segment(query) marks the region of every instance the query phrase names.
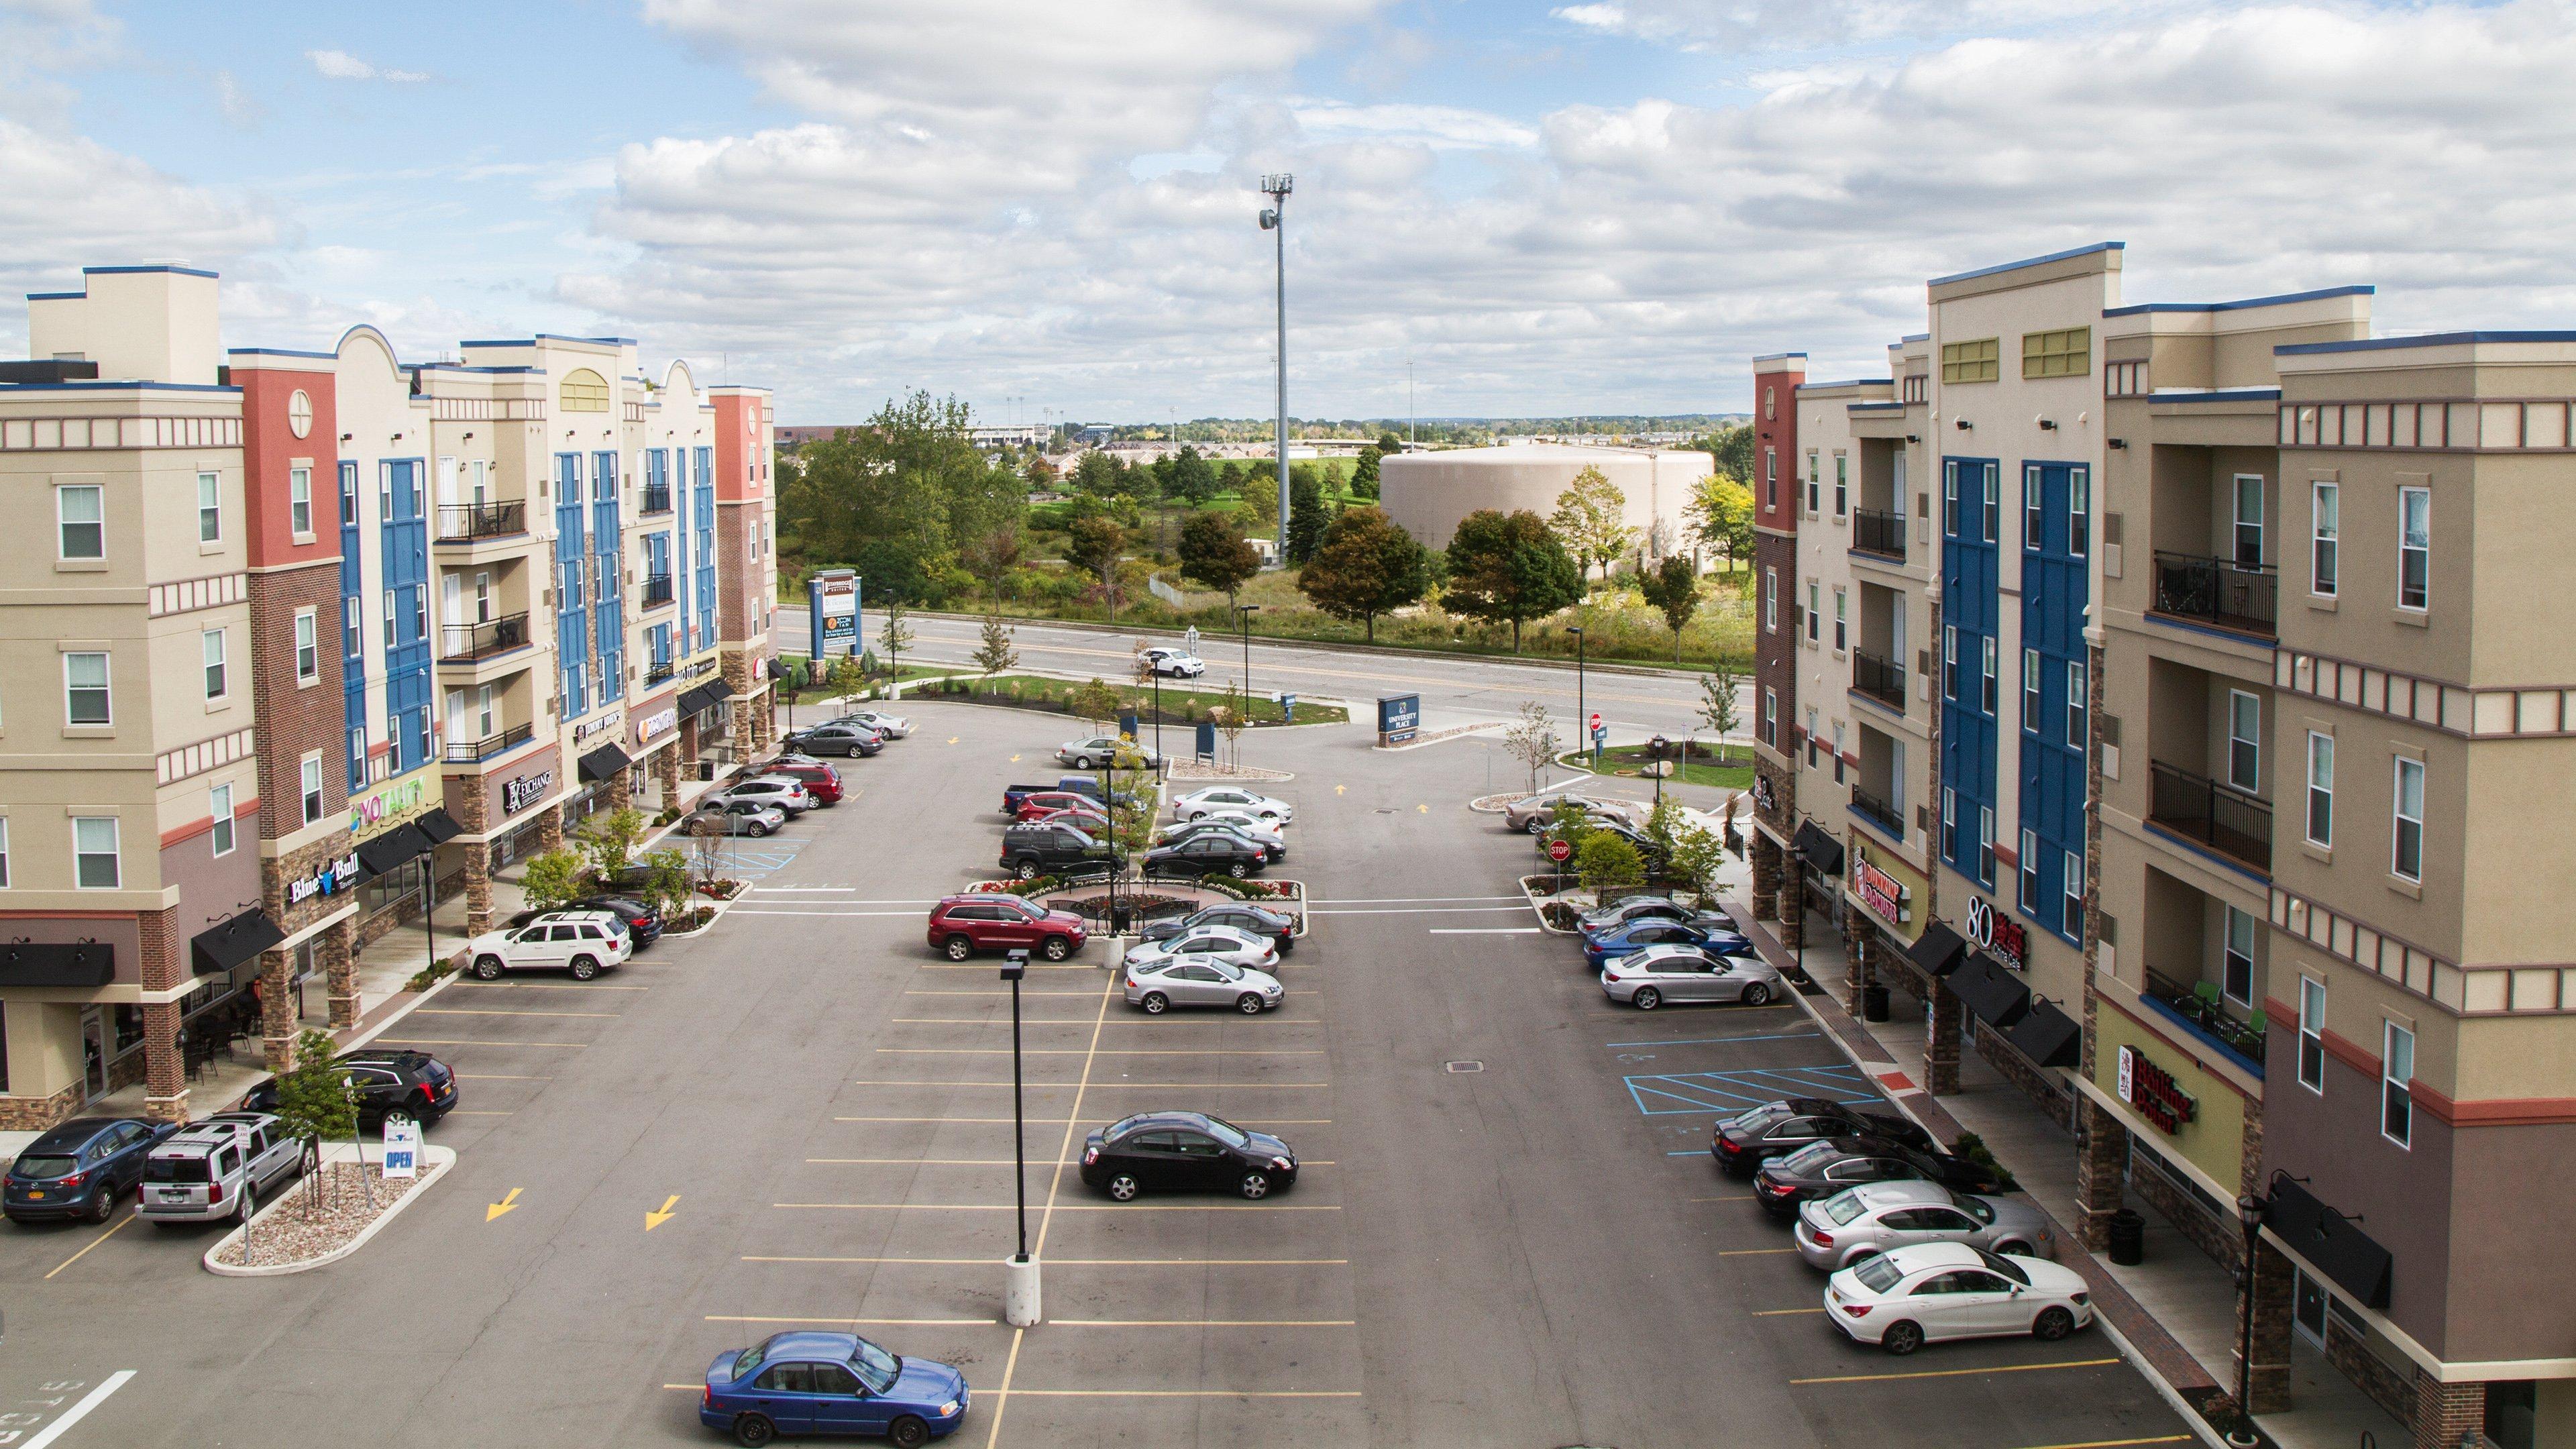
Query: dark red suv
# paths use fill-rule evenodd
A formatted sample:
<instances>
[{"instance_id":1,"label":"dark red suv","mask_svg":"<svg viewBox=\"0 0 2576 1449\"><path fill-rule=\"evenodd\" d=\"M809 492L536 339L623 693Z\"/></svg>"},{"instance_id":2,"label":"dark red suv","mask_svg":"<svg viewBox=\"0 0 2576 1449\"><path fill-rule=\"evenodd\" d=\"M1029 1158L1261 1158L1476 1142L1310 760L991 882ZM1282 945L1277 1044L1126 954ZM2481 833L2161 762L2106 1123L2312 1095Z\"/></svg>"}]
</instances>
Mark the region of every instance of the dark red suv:
<instances>
[{"instance_id":1,"label":"dark red suv","mask_svg":"<svg viewBox=\"0 0 2576 1449\"><path fill-rule=\"evenodd\" d=\"M798 760L784 760L762 768L760 774L784 776L798 780L819 806L830 806L840 802L844 794L842 778L834 766L819 760L802 759Z\"/></svg>"},{"instance_id":2,"label":"dark red suv","mask_svg":"<svg viewBox=\"0 0 2576 1449\"><path fill-rule=\"evenodd\" d=\"M976 893L945 897L932 909L927 928L928 943L954 961L964 961L978 950L1027 949L1049 961L1060 961L1080 950L1088 938L1082 918L1070 913L1050 911L1019 896L994 893Z\"/></svg>"}]
</instances>

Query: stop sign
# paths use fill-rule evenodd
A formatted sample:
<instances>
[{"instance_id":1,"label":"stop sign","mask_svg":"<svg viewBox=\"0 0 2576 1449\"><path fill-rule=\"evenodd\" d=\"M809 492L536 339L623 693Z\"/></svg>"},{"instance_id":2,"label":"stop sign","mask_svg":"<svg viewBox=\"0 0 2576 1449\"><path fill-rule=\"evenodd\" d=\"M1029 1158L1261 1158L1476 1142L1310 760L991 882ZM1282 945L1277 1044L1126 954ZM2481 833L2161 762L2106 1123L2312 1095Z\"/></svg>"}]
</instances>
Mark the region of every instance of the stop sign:
<instances>
[{"instance_id":1,"label":"stop sign","mask_svg":"<svg viewBox=\"0 0 2576 1449\"><path fill-rule=\"evenodd\" d=\"M1597 711L1589 716L1588 726L1590 731L1597 734L1603 731L1603 722L1602 717Z\"/></svg>"},{"instance_id":2,"label":"stop sign","mask_svg":"<svg viewBox=\"0 0 2576 1449\"><path fill-rule=\"evenodd\" d=\"M1569 840L1561 838L1549 840L1545 851L1553 863L1562 864L1568 860L1574 851Z\"/></svg>"}]
</instances>

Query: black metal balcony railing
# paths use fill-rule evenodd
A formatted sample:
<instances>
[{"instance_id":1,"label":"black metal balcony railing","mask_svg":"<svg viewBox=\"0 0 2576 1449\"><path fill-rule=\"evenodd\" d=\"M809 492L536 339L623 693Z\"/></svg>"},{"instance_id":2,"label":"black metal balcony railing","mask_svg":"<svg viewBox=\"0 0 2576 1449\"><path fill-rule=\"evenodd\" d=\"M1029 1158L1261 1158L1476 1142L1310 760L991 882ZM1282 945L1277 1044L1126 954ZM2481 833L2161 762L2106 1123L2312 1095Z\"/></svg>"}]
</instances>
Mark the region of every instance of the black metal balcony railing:
<instances>
[{"instance_id":1,"label":"black metal balcony railing","mask_svg":"<svg viewBox=\"0 0 2576 1449\"><path fill-rule=\"evenodd\" d=\"M2267 875L2271 866L2273 810L2267 801L2165 762L2153 761L2149 819L2158 826L2205 845Z\"/></svg>"},{"instance_id":2,"label":"black metal balcony railing","mask_svg":"<svg viewBox=\"0 0 2576 1449\"><path fill-rule=\"evenodd\" d=\"M641 512L646 515L670 512L672 508L672 492L668 485L648 485L642 491Z\"/></svg>"},{"instance_id":3,"label":"black metal balcony railing","mask_svg":"<svg viewBox=\"0 0 2576 1449\"><path fill-rule=\"evenodd\" d=\"M643 583L643 606L649 608L670 603L674 596L673 577L667 573L647 575Z\"/></svg>"},{"instance_id":4,"label":"black metal balcony railing","mask_svg":"<svg viewBox=\"0 0 2576 1449\"><path fill-rule=\"evenodd\" d=\"M1853 511L1852 550L1903 561L1907 554L1904 515L1900 512L1861 508Z\"/></svg>"},{"instance_id":5,"label":"black metal balcony railing","mask_svg":"<svg viewBox=\"0 0 2576 1449\"><path fill-rule=\"evenodd\" d=\"M437 539L441 542L459 542L525 532L524 503L517 501L495 503L440 505L436 508Z\"/></svg>"},{"instance_id":6,"label":"black metal balcony railing","mask_svg":"<svg viewBox=\"0 0 2576 1449\"><path fill-rule=\"evenodd\" d=\"M2278 572L2269 566L2241 564L2228 559L2159 551L2155 552L2156 572L2155 612L2197 619L2268 638L2276 635Z\"/></svg>"},{"instance_id":7,"label":"black metal balcony railing","mask_svg":"<svg viewBox=\"0 0 2576 1449\"><path fill-rule=\"evenodd\" d=\"M1896 806L1855 784L1850 791L1852 809L1870 820L1901 843L1904 839L1905 827L1902 816Z\"/></svg>"},{"instance_id":8,"label":"black metal balcony railing","mask_svg":"<svg viewBox=\"0 0 2576 1449\"><path fill-rule=\"evenodd\" d=\"M473 763L500 755L528 741L533 733L531 724L522 723L480 740L466 741L451 740L445 745L444 758L447 763Z\"/></svg>"},{"instance_id":9,"label":"black metal balcony railing","mask_svg":"<svg viewBox=\"0 0 2576 1449\"><path fill-rule=\"evenodd\" d=\"M530 642L526 613L521 612L474 624L450 624L441 626L440 659L452 661L483 659L525 646Z\"/></svg>"},{"instance_id":10,"label":"black metal balcony railing","mask_svg":"<svg viewBox=\"0 0 2576 1449\"><path fill-rule=\"evenodd\" d=\"M1906 668L1902 663L1861 649L1853 649L1851 657L1853 689L1902 713L1906 708Z\"/></svg>"},{"instance_id":11,"label":"black metal balcony railing","mask_svg":"<svg viewBox=\"0 0 2576 1449\"><path fill-rule=\"evenodd\" d=\"M643 680L648 687L671 679L676 671L674 664L667 660L657 660L649 663Z\"/></svg>"},{"instance_id":12,"label":"black metal balcony railing","mask_svg":"<svg viewBox=\"0 0 2576 1449\"><path fill-rule=\"evenodd\" d=\"M2265 1072L2267 1024L2263 1012L2254 1010L2244 1019L2231 1014L2216 983L2204 979L2188 986L2149 967L2144 995L2150 1004L2194 1036L2223 1049L2236 1065L2259 1079Z\"/></svg>"}]
</instances>

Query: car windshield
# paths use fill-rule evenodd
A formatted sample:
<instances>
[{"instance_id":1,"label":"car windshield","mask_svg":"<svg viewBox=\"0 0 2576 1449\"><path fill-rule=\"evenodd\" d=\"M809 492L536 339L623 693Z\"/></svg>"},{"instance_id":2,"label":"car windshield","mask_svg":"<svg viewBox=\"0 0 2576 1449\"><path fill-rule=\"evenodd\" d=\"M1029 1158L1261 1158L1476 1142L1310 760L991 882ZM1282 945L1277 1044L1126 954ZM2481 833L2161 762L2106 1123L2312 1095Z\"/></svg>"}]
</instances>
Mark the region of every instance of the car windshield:
<instances>
[{"instance_id":1,"label":"car windshield","mask_svg":"<svg viewBox=\"0 0 2576 1449\"><path fill-rule=\"evenodd\" d=\"M1242 980L1243 970L1229 963L1211 958L1202 963L1213 969L1224 981L1235 982Z\"/></svg>"},{"instance_id":2,"label":"car windshield","mask_svg":"<svg viewBox=\"0 0 2576 1449\"><path fill-rule=\"evenodd\" d=\"M1103 1130L1105 1137L1113 1140L1120 1137L1143 1119L1142 1113L1115 1121Z\"/></svg>"},{"instance_id":3,"label":"car windshield","mask_svg":"<svg viewBox=\"0 0 2576 1449\"><path fill-rule=\"evenodd\" d=\"M850 1365L871 1393L882 1395L891 1389L900 1371L900 1359L869 1340L859 1338Z\"/></svg>"},{"instance_id":4,"label":"car windshield","mask_svg":"<svg viewBox=\"0 0 2576 1449\"><path fill-rule=\"evenodd\" d=\"M1240 1149L1248 1145L1249 1139L1248 1135L1232 1124L1210 1116L1206 1119L1210 1133L1229 1146Z\"/></svg>"},{"instance_id":5,"label":"car windshield","mask_svg":"<svg viewBox=\"0 0 2576 1449\"><path fill-rule=\"evenodd\" d=\"M1988 1203L1968 1194L1953 1192L1951 1196L1952 1205L1984 1224L1992 1224L1995 1220L1994 1208Z\"/></svg>"},{"instance_id":6,"label":"car windshield","mask_svg":"<svg viewBox=\"0 0 2576 1449\"><path fill-rule=\"evenodd\" d=\"M1844 1191L1829 1199L1824 1205L1824 1211L1836 1226L1846 1225L1867 1211L1856 1191Z\"/></svg>"},{"instance_id":7,"label":"car windshield","mask_svg":"<svg viewBox=\"0 0 2576 1449\"><path fill-rule=\"evenodd\" d=\"M74 1170L74 1159L69 1156L21 1156L16 1161L12 1170L15 1175L25 1178L46 1179L63 1176Z\"/></svg>"},{"instance_id":8,"label":"car windshield","mask_svg":"<svg viewBox=\"0 0 2576 1449\"><path fill-rule=\"evenodd\" d=\"M729 1376L733 1382L740 1383L749 1379L762 1365L769 1346L768 1340L739 1352L735 1359Z\"/></svg>"},{"instance_id":9,"label":"car windshield","mask_svg":"<svg viewBox=\"0 0 2576 1449\"><path fill-rule=\"evenodd\" d=\"M203 1182L208 1180L208 1168L206 1159L198 1156L169 1156L157 1155L147 1160L146 1176L149 1181L160 1183Z\"/></svg>"},{"instance_id":10,"label":"car windshield","mask_svg":"<svg viewBox=\"0 0 2576 1449\"><path fill-rule=\"evenodd\" d=\"M1979 1255L1988 1268L2023 1286L2030 1286L2030 1280L2026 1272L2008 1258L1979 1248Z\"/></svg>"},{"instance_id":11,"label":"car windshield","mask_svg":"<svg viewBox=\"0 0 2576 1449\"><path fill-rule=\"evenodd\" d=\"M1786 1108L1775 1105L1766 1105L1746 1112L1733 1119L1728 1125L1749 1131L1757 1131L1767 1128L1788 1115Z\"/></svg>"},{"instance_id":12,"label":"car windshield","mask_svg":"<svg viewBox=\"0 0 2576 1449\"><path fill-rule=\"evenodd\" d=\"M1889 1292L1902 1280L1902 1273L1885 1255L1868 1258L1854 1270L1857 1281L1875 1293L1884 1294Z\"/></svg>"},{"instance_id":13,"label":"car windshield","mask_svg":"<svg viewBox=\"0 0 2576 1449\"><path fill-rule=\"evenodd\" d=\"M1822 1170L1824 1166L1834 1161L1842 1155L1841 1150L1830 1142L1821 1141L1809 1145L1783 1158L1780 1165L1785 1172L1796 1174L1811 1175Z\"/></svg>"}]
</instances>

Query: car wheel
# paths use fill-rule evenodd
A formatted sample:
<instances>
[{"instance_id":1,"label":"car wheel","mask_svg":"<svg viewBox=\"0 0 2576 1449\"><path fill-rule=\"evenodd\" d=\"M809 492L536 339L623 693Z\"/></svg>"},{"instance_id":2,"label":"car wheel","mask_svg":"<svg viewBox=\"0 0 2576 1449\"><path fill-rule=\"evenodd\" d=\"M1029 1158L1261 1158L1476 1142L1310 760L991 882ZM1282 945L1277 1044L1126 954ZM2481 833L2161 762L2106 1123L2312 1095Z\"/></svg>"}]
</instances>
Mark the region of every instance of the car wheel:
<instances>
[{"instance_id":1,"label":"car wheel","mask_svg":"<svg viewBox=\"0 0 2576 1449\"><path fill-rule=\"evenodd\" d=\"M1644 987L1636 991L1632 999L1634 1006L1641 1010L1650 1011L1659 1008L1662 999L1658 990L1652 987Z\"/></svg>"},{"instance_id":2,"label":"car wheel","mask_svg":"<svg viewBox=\"0 0 2576 1449\"><path fill-rule=\"evenodd\" d=\"M973 955L974 945L970 937L963 934L955 934L947 939L944 946L946 956L952 961L961 962L968 960Z\"/></svg>"},{"instance_id":3,"label":"car wheel","mask_svg":"<svg viewBox=\"0 0 2576 1449\"><path fill-rule=\"evenodd\" d=\"M1070 953L1071 947L1066 937L1059 935L1050 935L1043 944L1042 953L1046 959L1052 962L1064 960Z\"/></svg>"},{"instance_id":4,"label":"car wheel","mask_svg":"<svg viewBox=\"0 0 2576 1449\"><path fill-rule=\"evenodd\" d=\"M1258 1016L1263 1009L1263 1002L1259 993L1245 992L1237 998L1237 1007L1240 1013L1249 1016Z\"/></svg>"},{"instance_id":5,"label":"car wheel","mask_svg":"<svg viewBox=\"0 0 2576 1449\"><path fill-rule=\"evenodd\" d=\"M2035 1320L2032 1331L2034 1337L2040 1340L2054 1342L2064 1338L2073 1331L2074 1321L2072 1313L2063 1307L2053 1306L2042 1311Z\"/></svg>"},{"instance_id":6,"label":"car wheel","mask_svg":"<svg viewBox=\"0 0 2576 1449\"><path fill-rule=\"evenodd\" d=\"M589 956L582 956L574 959L570 966L570 973L574 979L581 981L591 980L598 974L599 968L597 962Z\"/></svg>"},{"instance_id":7,"label":"car wheel","mask_svg":"<svg viewBox=\"0 0 2576 1449\"><path fill-rule=\"evenodd\" d=\"M749 1446L761 1446L772 1442L776 1435L775 1425L765 1416L755 1413L746 1413L736 1418L733 1427L734 1436L738 1444Z\"/></svg>"},{"instance_id":8,"label":"car wheel","mask_svg":"<svg viewBox=\"0 0 2576 1449\"><path fill-rule=\"evenodd\" d=\"M917 1449L928 1441L930 1434L926 1422L915 1415L903 1415L893 1421L888 1430L888 1441L900 1449Z\"/></svg>"},{"instance_id":9,"label":"car wheel","mask_svg":"<svg viewBox=\"0 0 2576 1449\"><path fill-rule=\"evenodd\" d=\"M1111 1177L1106 1184L1106 1190L1115 1201L1124 1202L1132 1201L1140 1192L1141 1184L1133 1175L1121 1173Z\"/></svg>"},{"instance_id":10,"label":"car wheel","mask_svg":"<svg viewBox=\"0 0 2576 1449\"><path fill-rule=\"evenodd\" d=\"M1251 868L1248 863L1238 860L1230 864L1227 869L1228 873L1232 878L1239 879L1245 878L1249 875Z\"/></svg>"},{"instance_id":11,"label":"car wheel","mask_svg":"<svg viewBox=\"0 0 2576 1449\"><path fill-rule=\"evenodd\" d=\"M714 823L704 820L691 821L687 831L691 836L701 837L713 836L716 832Z\"/></svg>"},{"instance_id":12,"label":"car wheel","mask_svg":"<svg viewBox=\"0 0 2576 1449\"><path fill-rule=\"evenodd\" d=\"M478 979L488 981L496 979L503 973L504 967L501 959L493 955L488 954L477 957L472 971Z\"/></svg>"},{"instance_id":13,"label":"car wheel","mask_svg":"<svg viewBox=\"0 0 2576 1449\"><path fill-rule=\"evenodd\" d=\"M1544 835L1546 824L1546 817L1540 816L1533 816L1525 828L1527 834L1535 838Z\"/></svg>"},{"instance_id":14,"label":"car wheel","mask_svg":"<svg viewBox=\"0 0 2576 1449\"><path fill-rule=\"evenodd\" d=\"M1014 871L1017 878L1022 881L1033 880L1038 874L1038 867L1035 861L1024 859L1016 864Z\"/></svg>"},{"instance_id":15,"label":"car wheel","mask_svg":"<svg viewBox=\"0 0 2576 1449\"><path fill-rule=\"evenodd\" d=\"M744 834L753 838L763 838L769 833L769 828L764 822L752 821L747 824Z\"/></svg>"},{"instance_id":16,"label":"car wheel","mask_svg":"<svg viewBox=\"0 0 2576 1449\"><path fill-rule=\"evenodd\" d=\"M2016 1239L1996 1245L1992 1250L1999 1255L2008 1256L2035 1256L2029 1244Z\"/></svg>"},{"instance_id":17,"label":"car wheel","mask_svg":"<svg viewBox=\"0 0 2576 1449\"><path fill-rule=\"evenodd\" d=\"M93 1223L105 1223L114 1212L116 1193L112 1187L103 1187L96 1195L87 1211L87 1215Z\"/></svg>"},{"instance_id":18,"label":"car wheel","mask_svg":"<svg viewBox=\"0 0 2576 1449\"><path fill-rule=\"evenodd\" d=\"M1747 985L1741 996L1741 1000L1744 1005L1758 1007L1769 1003L1771 992L1767 983L1756 982Z\"/></svg>"},{"instance_id":19,"label":"car wheel","mask_svg":"<svg viewBox=\"0 0 2576 1449\"><path fill-rule=\"evenodd\" d=\"M1270 1179L1266 1173L1256 1171L1245 1174L1241 1181L1239 1189L1242 1196L1248 1200L1259 1200L1267 1196L1271 1187Z\"/></svg>"},{"instance_id":20,"label":"car wheel","mask_svg":"<svg viewBox=\"0 0 2576 1449\"><path fill-rule=\"evenodd\" d=\"M1163 1014L1168 1008L1168 998L1161 992L1149 992L1139 1002L1141 1009L1149 1015Z\"/></svg>"},{"instance_id":21,"label":"car wheel","mask_svg":"<svg viewBox=\"0 0 2576 1449\"><path fill-rule=\"evenodd\" d=\"M1910 1355L1922 1346L1924 1335L1919 1326L1911 1321L1901 1320L1890 1325L1884 1332L1881 1339L1881 1347L1888 1353L1895 1356Z\"/></svg>"}]
</instances>

